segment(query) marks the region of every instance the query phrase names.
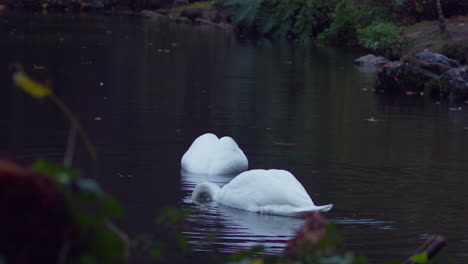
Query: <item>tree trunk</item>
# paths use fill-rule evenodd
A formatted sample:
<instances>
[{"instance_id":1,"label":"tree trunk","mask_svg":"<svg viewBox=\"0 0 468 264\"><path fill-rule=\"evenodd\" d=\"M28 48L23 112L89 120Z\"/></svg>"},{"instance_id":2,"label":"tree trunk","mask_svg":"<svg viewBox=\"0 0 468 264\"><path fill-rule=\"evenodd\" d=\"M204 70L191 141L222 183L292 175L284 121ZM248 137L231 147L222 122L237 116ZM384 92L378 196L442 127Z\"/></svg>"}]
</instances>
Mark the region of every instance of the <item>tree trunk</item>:
<instances>
[{"instance_id":1,"label":"tree trunk","mask_svg":"<svg viewBox=\"0 0 468 264\"><path fill-rule=\"evenodd\" d=\"M441 33L444 34L445 34L446 30L446 25L445 20L442 9L441 0L436 0L437 2L437 6L439 21L439 28Z\"/></svg>"}]
</instances>

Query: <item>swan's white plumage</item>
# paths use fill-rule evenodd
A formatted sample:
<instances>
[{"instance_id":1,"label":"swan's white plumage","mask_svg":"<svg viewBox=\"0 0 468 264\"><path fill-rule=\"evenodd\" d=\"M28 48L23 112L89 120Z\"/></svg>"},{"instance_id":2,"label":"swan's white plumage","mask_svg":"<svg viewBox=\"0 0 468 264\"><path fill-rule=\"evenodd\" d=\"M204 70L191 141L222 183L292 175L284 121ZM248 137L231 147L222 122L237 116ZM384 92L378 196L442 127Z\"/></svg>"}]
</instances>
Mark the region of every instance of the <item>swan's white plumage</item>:
<instances>
[{"instance_id":1,"label":"swan's white plumage","mask_svg":"<svg viewBox=\"0 0 468 264\"><path fill-rule=\"evenodd\" d=\"M218 190L214 188L212 194L213 200L231 207L260 213L291 216L302 216L305 212L316 211L329 211L333 205L316 206L304 188L290 172L283 170L271 169L273 170L252 170L244 172L236 177L222 188ZM211 183L203 183L198 185L194 192L203 186ZM192 195L192 199L197 198Z\"/></svg>"},{"instance_id":2,"label":"swan's white plumage","mask_svg":"<svg viewBox=\"0 0 468 264\"><path fill-rule=\"evenodd\" d=\"M248 169L248 161L245 155L234 140L230 137L222 137L220 140L215 134L207 133L197 138L183 156L181 162L182 169L189 172L199 174L207 174L211 175L220 174L237 174Z\"/></svg>"}]
</instances>

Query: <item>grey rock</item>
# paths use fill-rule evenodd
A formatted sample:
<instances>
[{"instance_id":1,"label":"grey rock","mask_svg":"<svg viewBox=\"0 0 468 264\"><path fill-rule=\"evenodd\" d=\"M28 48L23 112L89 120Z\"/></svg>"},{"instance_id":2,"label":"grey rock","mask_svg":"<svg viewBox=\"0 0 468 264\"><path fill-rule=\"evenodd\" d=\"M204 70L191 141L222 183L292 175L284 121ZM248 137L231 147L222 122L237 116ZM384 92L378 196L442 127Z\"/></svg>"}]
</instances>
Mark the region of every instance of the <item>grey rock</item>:
<instances>
[{"instance_id":1,"label":"grey rock","mask_svg":"<svg viewBox=\"0 0 468 264\"><path fill-rule=\"evenodd\" d=\"M381 92L394 93L401 94L407 92L416 92L418 93L423 92L428 88L432 90L434 85L438 82L439 76L431 72L407 63L392 63L387 67L383 68L377 75L375 86L376 91Z\"/></svg>"},{"instance_id":2,"label":"grey rock","mask_svg":"<svg viewBox=\"0 0 468 264\"><path fill-rule=\"evenodd\" d=\"M435 62L447 65L455 68L460 67L460 64L455 60L449 58L443 55L438 53L426 52L421 52L415 56L415 58L421 61L429 63L434 62Z\"/></svg>"},{"instance_id":3,"label":"grey rock","mask_svg":"<svg viewBox=\"0 0 468 264\"><path fill-rule=\"evenodd\" d=\"M462 67L450 70L444 73L441 78L442 92L456 98L464 99L468 98L468 66Z\"/></svg>"},{"instance_id":4,"label":"grey rock","mask_svg":"<svg viewBox=\"0 0 468 264\"><path fill-rule=\"evenodd\" d=\"M387 59L381 56L376 56L372 54L368 54L355 60L354 63L360 66L365 67L380 67L385 64L390 64L390 60Z\"/></svg>"}]
</instances>

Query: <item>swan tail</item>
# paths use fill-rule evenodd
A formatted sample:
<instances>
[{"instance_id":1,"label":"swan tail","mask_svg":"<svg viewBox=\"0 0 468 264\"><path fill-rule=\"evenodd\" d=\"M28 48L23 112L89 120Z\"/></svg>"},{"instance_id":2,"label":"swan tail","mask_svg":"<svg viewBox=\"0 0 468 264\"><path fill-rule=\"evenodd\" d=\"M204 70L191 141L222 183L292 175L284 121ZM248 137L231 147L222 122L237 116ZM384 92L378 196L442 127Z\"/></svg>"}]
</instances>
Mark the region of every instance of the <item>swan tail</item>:
<instances>
[{"instance_id":1,"label":"swan tail","mask_svg":"<svg viewBox=\"0 0 468 264\"><path fill-rule=\"evenodd\" d=\"M303 217L306 213L310 212L319 211L326 212L330 210L333 206L333 204L330 204L326 205L318 206L312 205L314 206L300 207L292 207L288 205L286 207L285 205L279 206L265 206L256 210L246 209L250 211L255 211L262 214L268 214L288 216L299 217Z\"/></svg>"},{"instance_id":2,"label":"swan tail","mask_svg":"<svg viewBox=\"0 0 468 264\"><path fill-rule=\"evenodd\" d=\"M297 209L293 211L298 215L302 216L309 212L319 211L323 212L327 212L331 210L333 206L333 204L329 204L327 205L315 206L311 206L307 207L297 208Z\"/></svg>"}]
</instances>

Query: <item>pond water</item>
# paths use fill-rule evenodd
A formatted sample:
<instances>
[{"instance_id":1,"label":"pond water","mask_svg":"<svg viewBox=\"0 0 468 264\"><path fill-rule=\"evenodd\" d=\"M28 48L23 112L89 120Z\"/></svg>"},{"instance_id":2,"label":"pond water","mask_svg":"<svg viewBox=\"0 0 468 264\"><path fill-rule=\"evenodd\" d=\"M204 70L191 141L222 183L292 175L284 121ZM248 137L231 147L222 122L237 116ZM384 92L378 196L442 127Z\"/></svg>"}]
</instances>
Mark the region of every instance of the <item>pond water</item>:
<instances>
[{"instance_id":1,"label":"pond water","mask_svg":"<svg viewBox=\"0 0 468 264\"><path fill-rule=\"evenodd\" d=\"M191 189L201 179L180 173L180 159L195 138L206 132L234 137L249 159L249 168L280 168L289 170L296 176L317 204L334 203L334 208L325 215L336 223L349 248L366 255L376 263L389 259L404 259L431 234L442 234L448 239L448 245L439 256L442 261L453 260L459 263L468 262L468 193L465 188L468 184L468 105L454 106L419 95L391 97L376 94L371 90L375 74L357 69L351 62L363 53L320 47L300 47L286 43L256 42L244 40L221 28L158 23L143 18L82 15L25 15L0 13L0 153L26 162L41 157L57 161L62 160L68 129L67 120L48 102L31 99L12 86L8 65L18 61L35 78L52 81L56 92L79 116L99 150L100 162L91 161L82 145L78 147L74 165L99 180L106 190L118 197L126 209L127 217L118 223L132 235L154 231L154 220L162 208L172 205L195 210L187 220L194 228L187 235L192 242L212 231L217 234L216 246L226 252L262 243L269 252L279 252L303 219L253 214L222 206L198 207L190 202ZM221 184L229 181L232 177L220 177L212 180ZM368 122L369 117L379 122Z\"/></svg>"}]
</instances>

